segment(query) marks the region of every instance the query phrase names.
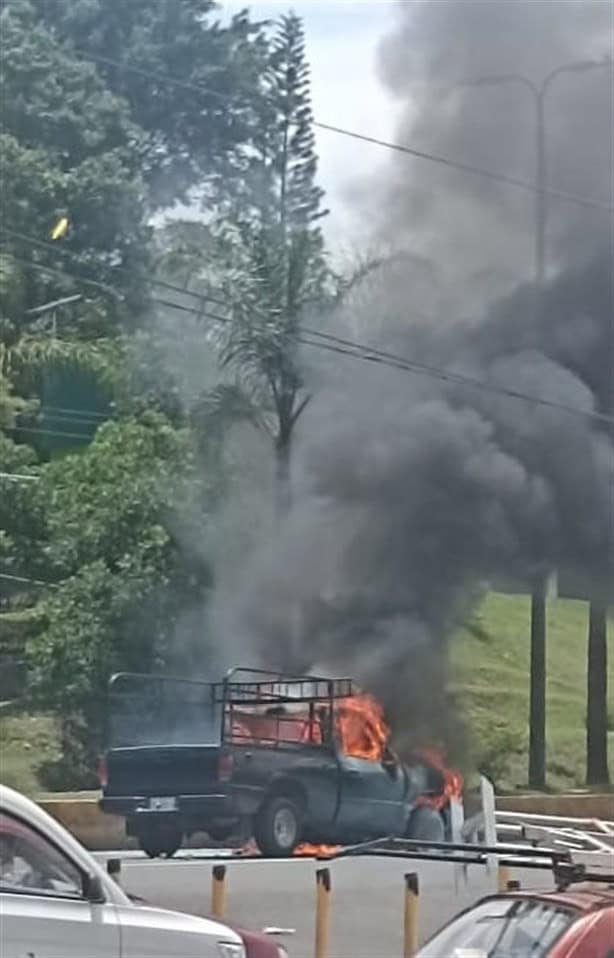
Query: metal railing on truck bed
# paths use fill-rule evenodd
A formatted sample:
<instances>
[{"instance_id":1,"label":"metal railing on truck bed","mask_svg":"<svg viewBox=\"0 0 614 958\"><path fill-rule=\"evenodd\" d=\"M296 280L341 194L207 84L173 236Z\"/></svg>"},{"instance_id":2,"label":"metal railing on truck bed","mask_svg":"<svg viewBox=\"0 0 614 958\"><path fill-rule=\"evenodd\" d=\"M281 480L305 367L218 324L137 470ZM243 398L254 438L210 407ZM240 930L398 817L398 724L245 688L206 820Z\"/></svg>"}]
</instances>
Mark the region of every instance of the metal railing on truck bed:
<instances>
[{"instance_id":1,"label":"metal railing on truck bed","mask_svg":"<svg viewBox=\"0 0 614 958\"><path fill-rule=\"evenodd\" d=\"M319 704L328 708L332 714L335 702L356 695L352 679L297 675L238 666L231 669L221 681L213 682L168 676L124 672L115 674L109 682L108 705L107 742L111 748L175 743L194 744L237 738L246 740L254 737L245 731L247 712L241 713L240 705L246 710L261 707L266 711L278 707L276 729L270 728L266 734L257 736L263 744L281 741L295 743L299 741L321 744L321 736L313 731L317 723L315 706ZM308 724L307 737L296 736L296 716L281 714L286 709L296 708L305 705L304 717Z\"/></svg>"}]
</instances>

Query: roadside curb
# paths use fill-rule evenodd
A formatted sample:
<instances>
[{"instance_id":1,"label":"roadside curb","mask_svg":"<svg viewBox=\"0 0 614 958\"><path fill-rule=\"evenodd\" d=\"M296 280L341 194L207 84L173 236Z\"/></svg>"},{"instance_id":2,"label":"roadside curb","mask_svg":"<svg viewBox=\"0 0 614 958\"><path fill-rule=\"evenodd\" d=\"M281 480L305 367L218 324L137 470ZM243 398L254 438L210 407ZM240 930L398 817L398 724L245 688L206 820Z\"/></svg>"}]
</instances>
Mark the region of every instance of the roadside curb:
<instances>
[{"instance_id":1,"label":"roadside curb","mask_svg":"<svg viewBox=\"0 0 614 958\"><path fill-rule=\"evenodd\" d=\"M123 850L135 847L134 840L126 837L123 818L102 813L98 806L98 796L94 793L90 796L76 799L60 797L51 798L47 796L39 801L40 806L73 833L80 842L93 851ZM496 806L497 810L524 813L528 815L542 814L566 817L612 819L614 815L614 793L571 793L555 795L531 794L496 796ZM187 847L209 847L196 839L187 843Z\"/></svg>"},{"instance_id":2,"label":"roadside curb","mask_svg":"<svg viewBox=\"0 0 614 958\"><path fill-rule=\"evenodd\" d=\"M46 797L39 801L40 806L49 814L63 825L88 849L97 850L127 849L134 846L125 835L124 819L118 816L105 814L98 808L98 797L74 799L50 799Z\"/></svg>"}]
</instances>

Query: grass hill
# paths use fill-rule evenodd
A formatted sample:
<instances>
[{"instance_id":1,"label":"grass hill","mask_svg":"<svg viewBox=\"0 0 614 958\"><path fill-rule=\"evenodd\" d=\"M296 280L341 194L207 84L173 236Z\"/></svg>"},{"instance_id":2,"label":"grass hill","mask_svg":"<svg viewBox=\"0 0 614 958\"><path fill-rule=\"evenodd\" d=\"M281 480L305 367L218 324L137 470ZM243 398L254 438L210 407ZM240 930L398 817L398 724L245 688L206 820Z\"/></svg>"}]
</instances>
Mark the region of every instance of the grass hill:
<instances>
[{"instance_id":1,"label":"grass hill","mask_svg":"<svg viewBox=\"0 0 614 958\"><path fill-rule=\"evenodd\" d=\"M529 648L530 597L490 593L451 644L452 673L466 713L476 757L492 771L500 789L526 785L528 764ZM555 790L583 785L585 756L586 660L588 623L588 608L585 602L557 599L549 602L547 612L547 784ZM614 776L614 673L611 665L614 660L614 621L610 618L608 625L608 647L610 667L609 698L610 733L609 740L610 772Z\"/></svg>"}]
</instances>

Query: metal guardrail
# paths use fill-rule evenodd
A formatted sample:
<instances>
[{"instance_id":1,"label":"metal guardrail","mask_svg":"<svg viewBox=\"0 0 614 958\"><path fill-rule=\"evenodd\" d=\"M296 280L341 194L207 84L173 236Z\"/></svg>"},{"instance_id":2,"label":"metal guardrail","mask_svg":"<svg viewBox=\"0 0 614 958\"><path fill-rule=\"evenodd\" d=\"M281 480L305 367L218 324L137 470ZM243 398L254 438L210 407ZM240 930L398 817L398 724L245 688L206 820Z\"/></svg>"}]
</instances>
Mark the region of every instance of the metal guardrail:
<instances>
[{"instance_id":1,"label":"metal guardrail","mask_svg":"<svg viewBox=\"0 0 614 958\"><path fill-rule=\"evenodd\" d=\"M557 888L564 888L579 882L596 882L614 886L614 856L611 861L612 872L590 870L583 862L574 861L572 851L499 843L491 846L473 843L453 843L431 842L390 837L346 847L330 854L318 856L319 860L333 861L350 857L369 856L448 863L458 865L489 865L492 857L496 857L498 867L548 870L552 872Z\"/></svg>"}]
</instances>

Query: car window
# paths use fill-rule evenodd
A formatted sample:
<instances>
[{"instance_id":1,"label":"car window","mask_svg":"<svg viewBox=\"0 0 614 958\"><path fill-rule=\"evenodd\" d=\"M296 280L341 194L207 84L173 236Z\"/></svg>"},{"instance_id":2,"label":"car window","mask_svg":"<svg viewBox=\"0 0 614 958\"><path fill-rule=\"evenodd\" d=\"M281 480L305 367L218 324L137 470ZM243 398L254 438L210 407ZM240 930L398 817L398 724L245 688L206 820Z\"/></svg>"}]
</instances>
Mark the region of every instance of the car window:
<instances>
[{"instance_id":1,"label":"car window","mask_svg":"<svg viewBox=\"0 0 614 958\"><path fill-rule=\"evenodd\" d=\"M559 908L551 903L538 900L503 898L486 901L462 915L436 935L419 953L419 958L545 958L551 946L574 919L573 912Z\"/></svg>"},{"instance_id":2,"label":"car window","mask_svg":"<svg viewBox=\"0 0 614 958\"><path fill-rule=\"evenodd\" d=\"M0 813L0 891L59 897L82 897L82 875L77 867L41 835L19 819L4 813Z\"/></svg>"}]
</instances>

